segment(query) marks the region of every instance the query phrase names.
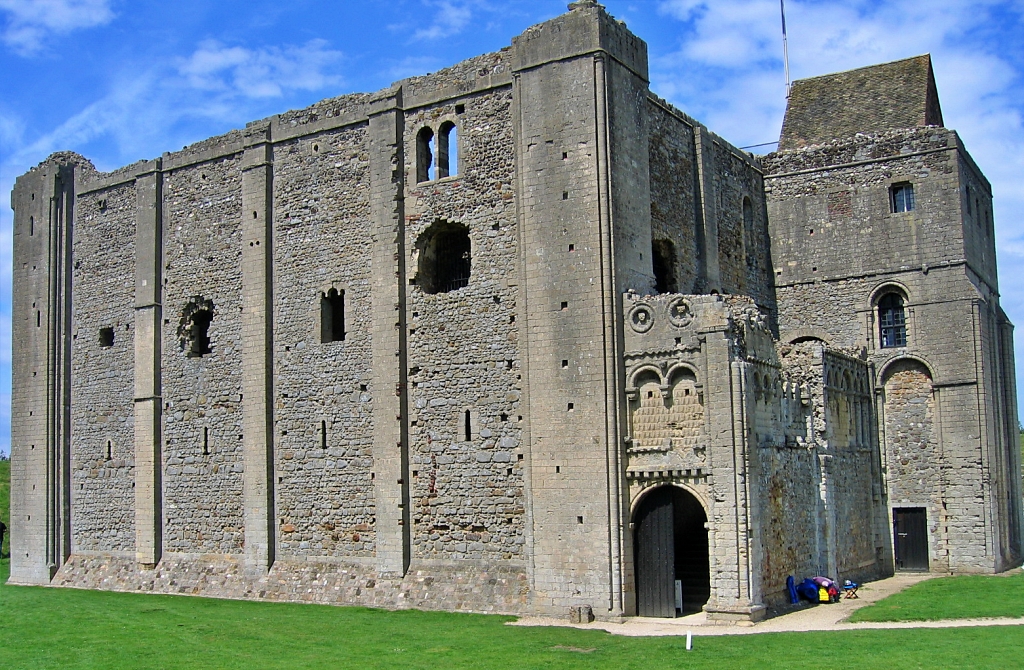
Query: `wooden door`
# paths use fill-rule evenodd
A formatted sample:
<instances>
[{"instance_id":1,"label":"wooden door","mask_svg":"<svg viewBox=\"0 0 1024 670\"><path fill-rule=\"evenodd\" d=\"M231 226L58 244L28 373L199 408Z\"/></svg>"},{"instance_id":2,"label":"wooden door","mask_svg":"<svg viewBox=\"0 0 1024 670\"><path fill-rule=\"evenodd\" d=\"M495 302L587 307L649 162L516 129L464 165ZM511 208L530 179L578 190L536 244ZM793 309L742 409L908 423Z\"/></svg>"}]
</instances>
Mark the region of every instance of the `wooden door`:
<instances>
[{"instance_id":1,"label":"wooden door","mask_svg":"<svg viewBox=\"0 0 1024 670\"><path fill-rule=\"evenodd\" d=\"M925 508L902 508L893 510L895 566L897 570L929 570L928 554L927 517Z\"/></svg>"},{"instance_id":2,"label":"wooden door","mask_svg":"<svg viewBox=\"0 0 1024 670\"><path fill-rule=\"evenodd\" d=\"M675 551L673 497L668 486L650 492L642 502L637 512L634 540L638 615L648 617L676 617L675 594Z\"/></svg>"}]
</instances>

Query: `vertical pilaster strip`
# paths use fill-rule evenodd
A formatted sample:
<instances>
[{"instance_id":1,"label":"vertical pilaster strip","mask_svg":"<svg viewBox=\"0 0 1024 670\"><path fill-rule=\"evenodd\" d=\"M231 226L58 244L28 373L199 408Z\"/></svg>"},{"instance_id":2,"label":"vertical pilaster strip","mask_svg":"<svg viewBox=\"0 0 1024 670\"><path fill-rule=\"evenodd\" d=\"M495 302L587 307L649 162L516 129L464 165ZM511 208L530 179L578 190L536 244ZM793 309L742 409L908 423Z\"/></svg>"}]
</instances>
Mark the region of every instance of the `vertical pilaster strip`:
<instances>
[{"instance_id":1,"label":"vertical pilaster strip","mask_svg":"<svg viewBox=\"0 0 1024 670\"><path fill-rule=\"evenodd\" d=\"M371 291L373 302L373 373L371 390L374 404L373 444L377 566L380 573L386 575L405 575L411 559L411 541L409 505L406 363L404 201L404 116L402 112L402 88L396 88L385 92L373 101L370 113L370 152L371 220L373 233Z\"/></svg>"},{"instance_id":2,"label":"vertical pilaster strip","mask_svg":"<svg viewBox=\"0 0 1024 670\"><path fill-rule=\"evenodd\" d=\"M243 431L243 459L244 463L243 494L245 532L245 553L247 570L265 574L273 565L275 554L274 459L273 440L272 287L272 225L273 150L270 140L270 125L248 129L242 169L242 253Z\"/></svg>"},{"instance_id":3,"label":"vertical pilaster strip","mask_svg":"<svg viewBox=\"0 0 1024 670\"><path fill-rule=\"evenodd\" d=\"M707 129L698 125L695 130L695 138L697 161L698 184L700 197L699 207L703 224L705 287L708 292L721 290L717 210L713 177L715 171L712 136Z\"/></svg>"},{"instance_id":4,"label":"vertical pilaster strip","mask_svg":"<svg viewBox=\"0 0 1024 670\"><path fill-rule=\"evenodd\" d=\"M136 561L143 566L154 567L160 560L162 549L162 388L161 376L162 264L163 247L162 226L162 161L158 159L149 163L136 178L136 243L134 412Z\"/></svg>"}]
</instances>

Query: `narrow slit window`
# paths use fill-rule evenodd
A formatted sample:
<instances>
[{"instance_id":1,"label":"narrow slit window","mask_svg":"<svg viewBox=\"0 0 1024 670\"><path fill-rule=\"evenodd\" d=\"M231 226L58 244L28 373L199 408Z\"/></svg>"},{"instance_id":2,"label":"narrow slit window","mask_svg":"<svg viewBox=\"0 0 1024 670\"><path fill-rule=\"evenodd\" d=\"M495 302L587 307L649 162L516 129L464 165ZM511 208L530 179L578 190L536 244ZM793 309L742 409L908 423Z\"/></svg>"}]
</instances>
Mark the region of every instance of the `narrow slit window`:
<instances>
[{"instance_id":1,"label":"narrow slit window","mask_svg":"<svg viewBox=\"0 0 1024 670\"><path fill-rule=\"evenodd\" d=\"M440 126L437 141L437 179L452 176L458 175L458 152L457 127L453 122L445 122Z\"/></svg>"},{"instance_id":2,"label":"narrow slit window","mask_svg":"<svg viewBox=\"0 0 1024 670\"><path fill-rule=\"evenodd\" d=\"M210 455L209 444L209 431L208 427L204 427L203 432L203 455Z\"/></svg>"},{"instance_id":3,"label":"narrow slit window","mask_svg":"<svg viewBox=\"0 0 1024 670\"><path fill-rule=\"evenodd\" d=\"M108 440L107 442L106 449L106 460L108 461L112 460L112 442Z\"/></svg>"},{"instance_id":4,"label":"narrow slit window","mask_svg":"<svg viewBox=\"0 0 1024 670\"><path fill-rule=\"evenodd\" d=\"M345 325L345 291L332 288L321 296L321 343L344 341L346 336Z\"/></svg>"},{"instance_id":5,"label":"narrow slit window","mask_svg":"<svg viewBox=\"0 0 1024 670\"><path fill-rule=\"evenodd\" d=\"M890 189L891 212L897 213L913 211L915 208L915 199L913 185L908 183L894 184Z\"/></svg>"},{"instance_id":6,"label":"narrow slit window","mask_svg":"<svg viewBox=\"0 0 1024 670\"><path fill-rule=\"evenodd\" d=\"M888 293L878 302L878 307L880 330L880 344L882 348L905 347L907 342L906 333L906 325L904 301L902 297L895 293Z\"/></svg>"},{"instance_id":7,"label":"narrow slit window","mask_svg":"<svg viewBox=\"0 0 1024 670\"><path fill-rule=\"evenodd\" d=\"M327 428L326 421L322 419L321 424L321 449L326 450L327 448Z\"/></svg>"},{"instance_id":8,"label":"narrow slit window","mask_svg":"<svg viewBox=\"0 0 1024 670\"><path fill-rule=\"evenodd\" d=\"M417 183L429 181L433 179L434 167L434 134L432 129L428 127L424 127L417 133L416 152L416 165Z\"/></svg>"},{"instance_id":9,"label":"narrow slit window","mask_svg":"<svg viewBox=\"0 0 1024 670\"><path fill-rule=\"evenodd\" d=\"M465 410L464 417L464 429L465 441L472 441L472 418L470 410Z\"/></svg>"},{"instance_id":10,"label":"narrow slit window","mask_svg":"<svg viewBox=\"0 0 1024 670\"><path fill-rule=\"evenodd\" d=\"M34 216L30 216L30 222L29 220L30 226L30 236L34 236Z\"/></svg>"}]
</instances>

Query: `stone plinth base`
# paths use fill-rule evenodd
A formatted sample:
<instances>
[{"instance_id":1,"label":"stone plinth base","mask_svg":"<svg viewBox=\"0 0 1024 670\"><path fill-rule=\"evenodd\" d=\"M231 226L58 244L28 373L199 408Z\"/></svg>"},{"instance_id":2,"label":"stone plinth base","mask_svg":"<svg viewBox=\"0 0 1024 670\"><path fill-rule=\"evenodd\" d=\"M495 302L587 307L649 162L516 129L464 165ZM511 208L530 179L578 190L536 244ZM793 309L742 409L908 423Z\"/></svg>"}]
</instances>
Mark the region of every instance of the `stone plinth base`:
<instances>
[{"instance_id":1,"label":"stone plinth base","mask_svg":"<svg viewBox=\"0 0 1024 670\"><path fill-rule=\"evenodd\" d=\"M141 565L128 556L98 555L74 555L58 572L50 585L75 588L191 595L220 598L367 606L391 609L415 609L511 614L528 612L529 588L525 569L519 566L456 565L444 563L414 564L404 577L378 574L372 564L355 562L318 562L295 560L278 560L267 574L254 575L247 571L242 556L226 555L187 556L170 554L154 567Z\"/></svg>"}]
</instances>

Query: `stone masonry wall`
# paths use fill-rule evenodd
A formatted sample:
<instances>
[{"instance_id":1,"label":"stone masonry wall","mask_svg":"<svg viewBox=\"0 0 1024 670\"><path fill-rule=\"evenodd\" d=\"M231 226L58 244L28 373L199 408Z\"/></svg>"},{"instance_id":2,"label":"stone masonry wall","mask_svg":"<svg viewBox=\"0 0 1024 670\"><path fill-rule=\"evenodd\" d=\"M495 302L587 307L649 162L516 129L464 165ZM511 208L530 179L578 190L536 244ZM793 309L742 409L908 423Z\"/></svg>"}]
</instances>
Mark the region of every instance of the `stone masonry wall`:
<instances>
[{"instance_id":1,"label":"stone masonry wall","mask_svg":"<svg viewBox=\"0 0 1024 670\"><path fill-rule=\"evenodd\" d=\"M241 209L239 157L233 155L166 173L164 185L164 315L163 338L164 456L164 551L192 553L237 553L243 547L241 433L241 383L240 300ZM211 353L198 357L188 357L181 329L184 309L198 297L213 302L213 319L209 327Z\"/></svg>"},{"instance_id":2,"label":"stone masonry wall","mask_svg":"<svg viewBox=\"0 0 1024 670\"><path fill-rule=\"evenodd\" d=\"M372 487L372 395L368 387L372 344L366 222L369 216L366 137L365 123L278 143L274 150L274 321L276 497L281 556L315 557L372 556L374 548L374 501ZM345 335L342 341L321 342L321 298L333 288L343 294Z\"/></svg>"},{"instance_id":3,"label":"stone masonry wall","mask_svg":"<svg viewBox=\"0 0 1024 670\"><path fill-rule=\"evenodd\" d=\"M73 249L72 300L72 451L71 500L73 551L133 551L135 538L133 373L134 369L135 185L130 183L89 194L79 199ZM100 342L100 330L111 329L112 346Z\"/></svg>"},{"instance_id":4,"label":"stone masonry wall","mask_svg":"<svg viewBox=\"0 0 1024 670\"><path fill-rule=\"evenodd\" d=\"M652 102L647 105L649 117L650 151L651 225L653 240L669 240L674 245L675 257L674 271L677 291L681 293L701 293L704 289L704 281L702 260L706 252L697 218L695 195L697 182L693 128L658 104Z\"/></svg>"},{"instance_id":5,"label":"stone masonry wall","mask_svg":"<svg viewBox=\"0 0 1024 670\"><path fill-rule=\"evenodd\" d=\"M470 559L487 561L524 561L525 505L520 419L521 371L517 322L518 251L514 199L514 154L511 121L512 89L502 88L409 111L405 116L407 205L408 277L417 281L408 291L411 494L413 526L413 556L417 559ZM419 271L425 238L439 222L465 225L470 239L471 269L468 285L448 292L425 293ZM436 135L444 122L455 123L458 140L458 174L416 184L415 137L422 127L431 127Z\"/></svg>"}]
</instances>

